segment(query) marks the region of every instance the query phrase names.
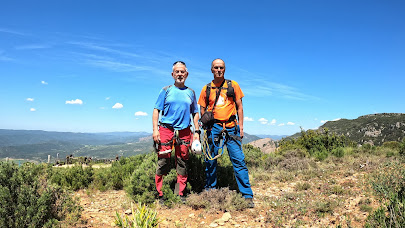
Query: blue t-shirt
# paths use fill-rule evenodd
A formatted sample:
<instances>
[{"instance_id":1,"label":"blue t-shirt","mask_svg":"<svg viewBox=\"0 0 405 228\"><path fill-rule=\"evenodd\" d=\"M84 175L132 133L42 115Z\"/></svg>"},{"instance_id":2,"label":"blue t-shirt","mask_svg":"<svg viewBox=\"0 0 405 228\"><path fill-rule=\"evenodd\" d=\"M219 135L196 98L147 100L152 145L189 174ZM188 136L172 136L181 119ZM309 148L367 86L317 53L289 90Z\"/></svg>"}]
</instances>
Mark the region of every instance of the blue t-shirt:
<instances>
[{"instance_id":1,"label":"blue t-shirt","mask_svg":"<svg viewBox=\"0 0 405 228\"><path fill-rule=\"evenodd\" d=\"M160 92L154 108L162 111L162 116L160 122L170 125L176 130L181 130L186 128L191 125L191 119L190 114L194 113L198 113L198 107L194 90L187 87L179 88L173 85L164 87Z\"/></svg>"}]
</instances>

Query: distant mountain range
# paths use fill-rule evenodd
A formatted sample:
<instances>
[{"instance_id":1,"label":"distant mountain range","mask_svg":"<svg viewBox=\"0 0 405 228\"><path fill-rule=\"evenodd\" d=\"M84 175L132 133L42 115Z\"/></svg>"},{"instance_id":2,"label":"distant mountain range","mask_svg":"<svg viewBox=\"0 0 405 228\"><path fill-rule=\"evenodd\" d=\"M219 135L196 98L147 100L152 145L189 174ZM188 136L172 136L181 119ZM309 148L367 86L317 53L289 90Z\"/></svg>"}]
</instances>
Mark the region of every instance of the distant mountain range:
<instances>
[{"instance_id":1,"label":"distant mountain range","mask_svg":"<svg viewBox=\"0 0 405 228\"><path fill-rule=\"evenodd\" d=\"M10 158L32 160L43 162L47 160L48 155L51 155L52 159L64 159L71 154L75 157L84 156L95 158L104 159L114 158L117 156L130 156L143 153L147 153L153 150L152 146L153 142L151 133L141 132L119 132L97 133L83 133L61 132L56 132L36 130L14 130L0 129L0 158ZM261 138L257 136L245 133L243 140L243 145Z\"/></svg>"},{"instance_id":2,"label":"distant mountain range","mask_svg":"<svg viewBox=\"0 0 405 228\"><path fill-rule=\"evenodd\" d=\"M288 137L288 135L269 135L259 134L261 135L256 135L259 137L265 139L265 138L269 138L273 140L279 140L283 138Z\"/></svg>"},{"instance_id":3,"label":"distant mountain range","mask_svg":"<svg viewBox=\"0 0 405 228\"><path fill-rule=\"evenodd\" d=\"M56 132L36 130L12 130L0 129L0 147L9 146L16 146L30 144L35 144L48 142L53 141L63 141L72 143L76 144L91 145L104 145L112 143L124 143L133 142L143 137L151 135L150 133L142 132L120 132L98 133L83 133L61 132Z\"/></svg>"}]
</instances>

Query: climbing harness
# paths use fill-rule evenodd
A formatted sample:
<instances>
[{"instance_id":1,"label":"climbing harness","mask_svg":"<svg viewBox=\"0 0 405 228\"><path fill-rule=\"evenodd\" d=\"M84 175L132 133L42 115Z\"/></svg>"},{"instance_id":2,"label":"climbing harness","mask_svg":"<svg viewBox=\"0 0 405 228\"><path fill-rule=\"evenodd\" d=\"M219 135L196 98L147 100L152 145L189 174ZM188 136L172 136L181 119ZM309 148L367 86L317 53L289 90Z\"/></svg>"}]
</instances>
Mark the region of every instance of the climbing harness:
<instances>
[{"instance_id":1,"label":"climbing harness","mask_svg":"<svg viewBox=\"0 0 405 228\"><path fill-rule=\"evenodd\" d=\"M175 150L175 146L182 145L190 145L190 142L185 141L180 138L179 136L179 132L178 130L174 130L174 134L172 138L169 142L164 143L160 142L158 145L154 140L154 144L155 152L161 155L169 153ZM167 146L171 145L172 146L171 149L170 149L163 151L159 151L159 144L163 146ZM163 123L161 123L160 127L171 128L170 126ZM190 151L190 148L189 149Z\"/></svg>"}]
</instances>

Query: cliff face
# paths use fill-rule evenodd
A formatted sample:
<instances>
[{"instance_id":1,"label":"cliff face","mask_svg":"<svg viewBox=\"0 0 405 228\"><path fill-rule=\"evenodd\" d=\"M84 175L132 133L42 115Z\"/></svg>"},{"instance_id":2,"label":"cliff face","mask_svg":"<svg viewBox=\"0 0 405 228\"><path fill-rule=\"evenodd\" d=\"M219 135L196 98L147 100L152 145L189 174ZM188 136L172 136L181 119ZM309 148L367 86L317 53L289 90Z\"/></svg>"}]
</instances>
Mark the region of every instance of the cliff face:
<instances>
[{"instance_id":1,"label":"cliff face","mask_svg":"<svg viewBox=\"0 0 405 228\"><path fill-rule=\"evenodd\" d=\"M319 129L328 128L330 132L334 132L340 135L342 134L346 136L350 139L360 144L368 143L374 145L381 145L385 142L390 141L401 141L405 136L405 114L401 113L382 113L378 114L373 114L362 116L354 120L342 119L335 121L330 121L321 126Z\"/></svg>"}]
</instances>

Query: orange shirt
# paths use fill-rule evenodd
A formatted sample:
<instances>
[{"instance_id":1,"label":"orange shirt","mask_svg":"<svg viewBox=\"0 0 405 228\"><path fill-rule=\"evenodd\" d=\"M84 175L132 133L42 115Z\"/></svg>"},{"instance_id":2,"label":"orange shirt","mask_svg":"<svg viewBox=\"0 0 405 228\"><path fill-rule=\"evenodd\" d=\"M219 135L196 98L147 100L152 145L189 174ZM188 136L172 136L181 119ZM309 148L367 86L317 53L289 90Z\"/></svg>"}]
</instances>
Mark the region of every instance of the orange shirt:
<instances>
[{"instance_id":1,"label":"orange shirt","mask_svg":"<svg viewBox=\"0 0 405 228\"><path fill-rule=\"evenodd\" d=\"M226 97L227 87L228 87L226 82L224 82L223 86L214 111L214 118L221 121L227 121L233 115L237 114L235 102L232 97ZM212 87L218 87L222 84L214 84L212 80L211 84L211 88L209 100L208 111L212 111L214 104L216 96L217 88ZM237 82L231 80L232 86L234 89L235 99L238 100L244 97L244 95L240 87ZM199 97L198 104L202 107L207 107L206 100L206 84L202 90ZM226 127L234 127L234 122L226 123Z\"/></svg>"}]
</instances>

